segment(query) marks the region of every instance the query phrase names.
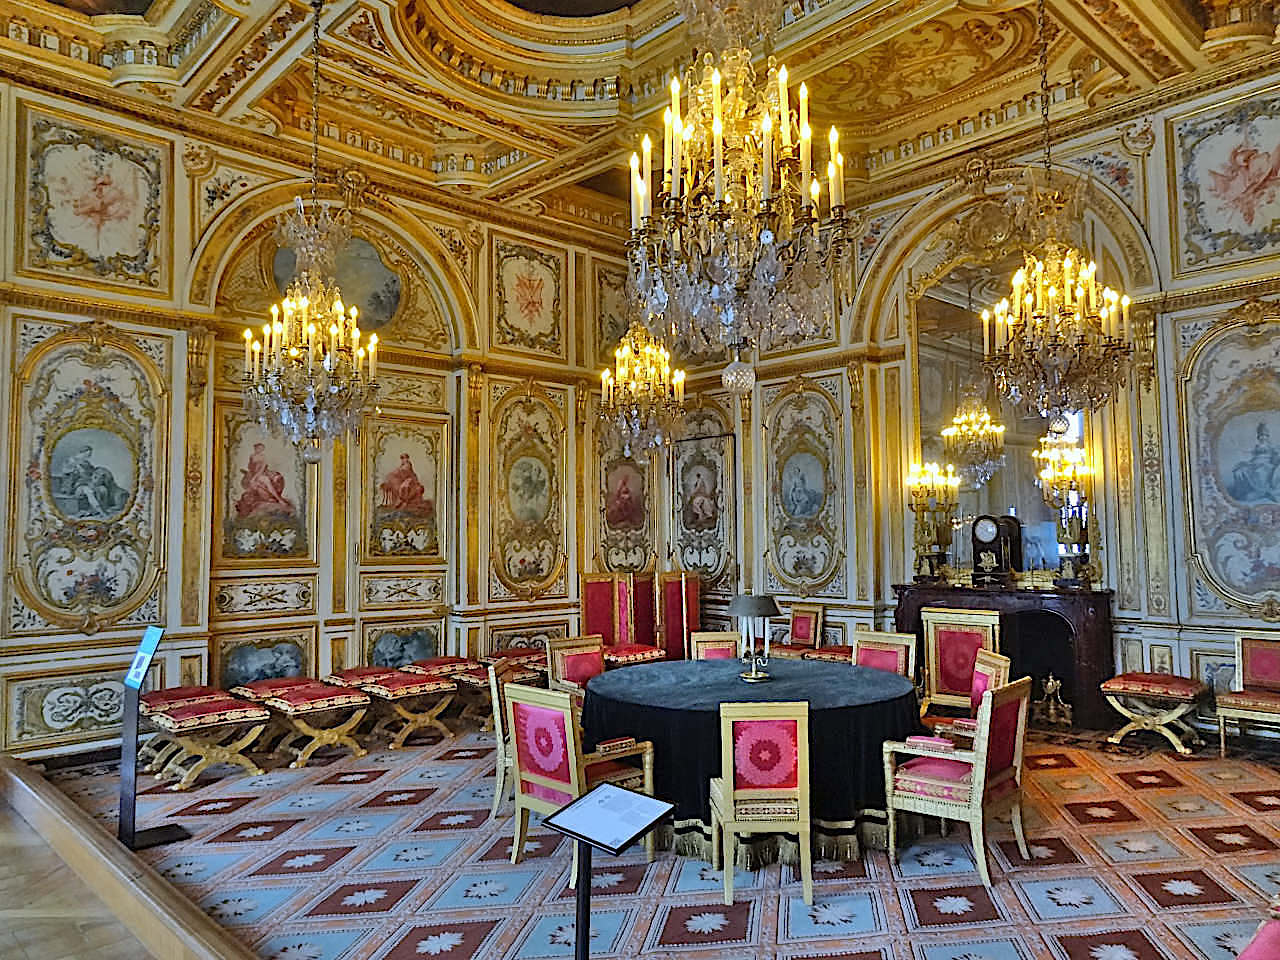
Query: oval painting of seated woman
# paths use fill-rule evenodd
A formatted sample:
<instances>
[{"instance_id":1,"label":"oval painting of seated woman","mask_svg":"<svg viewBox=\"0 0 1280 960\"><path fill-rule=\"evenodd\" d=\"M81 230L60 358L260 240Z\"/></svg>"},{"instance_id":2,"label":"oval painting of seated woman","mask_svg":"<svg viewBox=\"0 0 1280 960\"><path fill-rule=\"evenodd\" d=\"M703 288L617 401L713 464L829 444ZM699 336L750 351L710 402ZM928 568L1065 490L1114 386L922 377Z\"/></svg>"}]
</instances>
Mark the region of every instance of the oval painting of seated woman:
<instances>
[{"instance_id":1,"label":"oval painting of seated woman","mask_svg":"<svg viewBox=\"0 0 1280 960\"><path fill-rule=\"evenodd\" d=\"M66 519L108 522L119 518L127 512L136 488L137 462L134 454L124 439L116 433L101 428L83 428L71 430L56 439L50 455L49 470L50 491L54 504Z\"/></svg>"},{"instance_id":2,"label":"oval painting of seated woman","mask_svg":"<svg viewBox=\"0 0 1280 960\"><path fill-rule=\"evenodd\" d=\"M793 454L784 462L781 477L781 498L783 510L791 518L801 520L812 519L819 514L824 504L826 493L825 467L820 459L811 452L801 451Z\"/></svg>"},{"instance_id":3,"label":"oval painting of seated woman","mask_svg":"<svg viewBox=\"0 0 1280 960\"><path fill-rule=\"evenodd\" d=\"M393 320L400 306L402 286L401 277L386 265L376 247L363 237L353 237L337 256L334 271L345 304L359 307L358 321L362 331L371 332L379 330ZM296 258L293 249L282 247L276 250L272 260L272 273L277 288L282 294L295 274Z\"/></svg>"},{"instance_id":4,"label":"oval painting of seated woman","mask_svg":"<svg viewBox=\"0 0 1280 960\"><path fill-rule=\"evenodd\" d=\"M551 480L546 464L536 457L525 455L516 459L510 469L507 480L507 493L512 516L519 523L539 525L546 520L550 512Z\"/></svg>"}]
</instances>

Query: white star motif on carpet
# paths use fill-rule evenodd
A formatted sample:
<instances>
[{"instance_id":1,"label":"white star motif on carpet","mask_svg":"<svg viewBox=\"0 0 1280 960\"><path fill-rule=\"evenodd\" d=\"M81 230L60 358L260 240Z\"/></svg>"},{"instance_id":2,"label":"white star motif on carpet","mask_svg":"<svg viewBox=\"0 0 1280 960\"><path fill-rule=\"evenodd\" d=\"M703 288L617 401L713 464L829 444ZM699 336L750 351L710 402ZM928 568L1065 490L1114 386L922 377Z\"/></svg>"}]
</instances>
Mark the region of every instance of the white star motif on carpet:
<instances>
[{"instance_id":1,"label":"white star motif on carpet","mask_svg":"<svg viewBox=\"0 0 1280 960\"><path fill-rule=\"evenodd\" d=\"M209 915L215 918L235 918L243 916L255 909L258 905L255 899L247 897L231 897L216 902L207 908Z\"/></svg>"},{"instance_id":2,"label":"white star motif on carpet","mask_svg":"<svg viewBox=\"0 0 1280 960\"><path fill-rule=\"evenodd\" d=\"M1181 812L1197 812L1204 809L1204 805L1196 801L1186 800L1181 800L1170 803L1170 807Z\"/></svg>"},{"instance_id":3,"label":"white star motif on carpet","mask_svg":"<svg viewBox=\"0 0 1280 960\"><path fill-rule=\"evenodd\" d=\"M1089 816L1096 819L1108 819L1116 816L1116 811L1108 807L1096 806L1086 808L1085 813Z\"/></svg>"},{"instance_id":4,"label":"white star motif on carpet","mask_svg":"<svg viewBox=\"0 0 1280 960\"><path fill-rule=\"evenodd\" d=\"M441 819L440 824L446 826L452 826L471 823L474 817L469 814L454 814Z\"/></svg>"},{"instance_id":5,"label":"white star motif on carpet","mask_svg":"<svg viewBox=\"0 0 1280 960\"><path fill-rule=\"evenodd\" d=\"M571 921L557 926L551 930L548 936L548 943L554 945L567 945L572 946L575 942L575 927ZM598 937L598 931L592 927L588 938L593 940Z\"/></svg>"},{"instance_id":6,"label":"white star motif on carpet","mask_svg":"<svg viewBox=\"0 0 1280 960\"><path fill-rule=\"evenodd\" d=\"M1267 806L1280 806L1280 796L1267 794L1254 798L1255 802Z\"/></svg>"},{"instance_id":7,"label":"white star motif on carpet","mask_svg":"<svg viewBox=\"0 0 1280 960\"><path fill-rule=\"evenodd\" d=\"M364 774L346 774L338 777L338 782L345 783L349 783L360 782L366 779Z\"/></svg>"},{"instance_id":8,"label":"white star motif on carpet","mask_svg":"<svg viewBox=\"0 0 1280 960\"><path fill-rule=\"evenodd\" d=\"M1078 908L1094 903L1094 896L1083 888L1072 886L1060 886L1047 889L1046 895L1051 902L1060 907Z\"/></svg>"},{"instance_id":9,"label":"white star motif on carpet","mask_svg":"<svg viewBox=\"0 0 1280 960\"><path fill-rule=\"evenodd\" d=\"M404 863L411 863L424 861L432 858L432 849L424 846L415 846L406 848L397 852L393 857L393 861Z\"/></svg>"},{"instance_id":10,"label":"white star motif on carpet","mask_svg":"<svg viewBox=\"0 0 1280 960\"><path fill-rule=\"evenodd\" d=\"M463 943L464 937L459 933L452 931L443 931L443 932L431 935L419 941L416 946L416 954L435 956L449 952Z\"/></svg>"},{"instance_id":11,"label":"white star motif on carpet","mask_svg":"<svg viewBox=\"0 0 1280 960\"><path fill-rule=\"evenodd\" d=\"M322 805L323 803L323 798L314 796L303 796L294 799L290 802L289 806L302 809L306 809Z\"/></svg>"},{"instance_id":12,"label":"white star motif on carpet","mask_svg":"<svg viewBox=\"0 0 1280 960\"><path fill-rule=\"evenodd\" d=\"M372 828L374 824L370 821L364 820L351 820L344 821L335 827L335 831L345 833L356 833L363 832Z\"/></svg>"},{"instance_id":13,"label":"white star motif on carpet","mask_svg":"<svg viewBox=\"0 0 1280 960\"><path fill-rule=\"evenodd\" d=\"M592 888L612 888L622 883L625 878L623 874L614 872L594 874L591 881Z\"/></svg>"},{"instance_id":14,"label":"white star motif on carpet","mask_svg":"<svg viewBox=\"0 0 1280 960\"><path fill-rule=\"evenodd\" d=\"M1060 781L1059 785L1061 789L1075 791L1087 788L1089 784L1088 781L1075 779Z\"/></svg>"},{"instance_id":15,"label":"white star motif on carpet","mask_svg":"<svg viewBox=\"0 0 1280 960\"><path fill-rule=\"evenodd\" d=\"M414 794L410 793L397 793L387 796L384 802L391 803L402 803L414 799Z\"/></svg>"},{"instance_id":16,"label":"white star motif on carpet","mask_svg":"<svg viewBox=\"0 0 1280 960\"><path fill-rule=\"evenodd\" d=\"M960 895L951 895L938 898L933 901L933 906L941 915L961 915L972 910L975 904L968 898Z\"/></svg>"},{"instance_id":17,"label":"white star motif on carpet","mask_svg":"<svg viewBox=\"0 0 1280 960\"><path fill-rule=\"evenodd\" d=\"M940 850L932 850L918 853L913 857L920 866L927 867L944 867L954 865L955 859L952 855Z\"/></svg>"},{"instance_id":18,"label":"white star motif on carpet","mask_svg":"<svg viewBox=\"0 0 1280 960\"><path fill-rule=\"evenodd\" d=\"M1204 888L1192 881L1185 879L1171 879L1162 884L1162 889L1172 895L1179 896L1196 896L1204 892Z\"/></svg>"},{"instance_id":19,"label":"white star motif on carpet","mask_svg":"<svg viewBox=\"0 0 1280 960\"><path fill-rule=\"evenodd\" d=\"M1116 845L1121 849L1129 853L1138 854L1152 852L1158 849L1158 844L1149 840L1138 838L1126 838L1117 841Z\"/></svg>"},{"instance_id":20,"label":"white star motif on carpet","mask_svg":"<svg viewBox=\"0 0 1280 960\"><path fill-rule=\"evenodd\" d=\"M1215 834L1213 838L1221 843L1234 846L1243 846L1249 844L1249 838L1242 834L1235 832Z\"/></svg>"},{"instance_id":21,"label":"white star motif on carpet","mask_svg":"<svg viewBox=\"0 0 1280 960\"><path fill-rule=\"evenodd\" d=\"M324 855L312 853L313 854L304 854L293 857L283 862L282 866L291 869L298 869L313 866L321 862L325 859Z\"/></svg>"},{"instance_id":22,"label":"white star motif on carpet","mask_svg":"<svg viewBox=\"0 0 1280 960\"><path fill-rule=\"evenodd\" d=\"M1128 946L1121 944L1101 944L1090 948L1090 954L1091 960L1140 960L1137 954Z\"/></svg>"},{"instance_id":23,"label":"white star motif on carpet","mask_svg":"<svg viewBox=\"0 0 1280 960\"><path fill-rule=\"evenodd\" d=\"M232 807L234 804L230 801L210 801L203 804L198 808L198 812L211 812Z\"/></svg>"},{"instance_id":24,"label":"white star motif on carpet","mask_svg":"<svg viewBox=\"0 0 1280 960\"><path fill-rule=\"evenodd\" d=\"M273 829L269 826L259 825L240 830L236 835L245 838L254 838L270 834Z\"/></svg>"},{"instance_id":25,"label":"white star motif on carpet","mask_svg":"<svg viewBox=\"0 0 1280 960\"><path fill-rule=\"evenodd\" d=\"M728 925L728 919L723 913L713 912L694 914L685 920L684 925L688 932L696 934L711 934L719 931Z\"/></svg>"},{"instance_id":26,"label":"white star motif on carpet","mask_svg":"<svg viewBox=\"0 0 1280 960\"><path fill-rule=\"evenodd\" d=\"M1163 782L1161 776L1149 775L1141 775L1136 778L1140 783L1149 784L1155 784Z\"/></svg>"},{"instance_id":27,"label":"white star motif on carpet","mask_svg":"<svg viewBox=\"0 0 1280 960\"><path fill-rule=\"evenodd\" d=\"M809 910L809 918L815 925L832 926L837 926L850 923L854 918L854 910L849 906L845 904L829 902L824 902L813 905Z\"/></svg>"},{"instance_id":28,"label":"white star motif on carpet","mask_svg":"<svg viewBox=\"0 0 1280 960\"><path fill-rule=\"evenodd\" d=\"M342 904L346 906L365 906L379 902L387 896L387 890L371 888L354 891L343 898Z\"/></svg>"},{"instance_id":29,"label":"white star motif on carpet","mask_svg":"<svg viewBox=\"0 0 1280 960\"><path fill-rule=\"evenodd\" d=\"M199 875L205 871L205 865L199 861L182 861L171 866L163 871L163 875L170 878L177 877L191 877Z\"/></svg>"},{"instance_id":30,"label":"white star motif on carpet","mask_svg":"<svg viewBox=\"0 0 1280 960\"><path fill-rule=\"evenodd\" d=\"M1053 849L1045 845L1031 844L1028 849L1032 859L1047 859L1052 857L1054 853Z\"/></svg>"},{"instance_id":31,"label":"white star motif on carpet","mask_svg":"<svg viewBox=\"0 0 1280 960\"><path fill-rule=\"evenodd\" d=\"M320 945L307 941L300 941L295 943L288 944L279 948L268 960L323 960L326 951Z\"/></svg>"},{"instance_id":32,"label":"white star motif on carpet","mask_svg":"<svg viewBox=\"0 0 1280 960\"><path fill-rule=\"evenodd\" d=\"M507 891L508 887L505 883L491 878L474 882L467 886L463 893L463 898L482 900L497 897Z\"/></svg>"}]
</instances>

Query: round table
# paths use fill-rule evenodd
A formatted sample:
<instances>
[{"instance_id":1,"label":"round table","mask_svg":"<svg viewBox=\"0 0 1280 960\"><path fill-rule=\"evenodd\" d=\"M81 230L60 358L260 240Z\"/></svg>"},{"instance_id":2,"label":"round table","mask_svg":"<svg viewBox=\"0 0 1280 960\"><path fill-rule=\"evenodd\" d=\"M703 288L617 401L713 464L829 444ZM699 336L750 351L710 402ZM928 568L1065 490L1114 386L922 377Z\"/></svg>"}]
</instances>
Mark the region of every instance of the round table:
<instances>
[{"instance_id":1,"label":"round table","mask_svg":"<svg viewBox=\"0 0 1280 960\"><path fill-rule=\"evenodd\" d=\"M585 747L616 737L632 737L654 743L654 794L675 804L676 847L679 852L704 856L709 835L709 779L721 775L719 705L723 702L809 701L811 815L821 854L847 860L857 856L857 827L863 810L884 810L882 743L920 732L917 695L911 681L899 675L844 663L775 659L768 664L771 682L750 684L738 679L745 666L738 660L672 661L627 666L592 678L587 687L582 715Z\"/></svg>"}]
</instances>

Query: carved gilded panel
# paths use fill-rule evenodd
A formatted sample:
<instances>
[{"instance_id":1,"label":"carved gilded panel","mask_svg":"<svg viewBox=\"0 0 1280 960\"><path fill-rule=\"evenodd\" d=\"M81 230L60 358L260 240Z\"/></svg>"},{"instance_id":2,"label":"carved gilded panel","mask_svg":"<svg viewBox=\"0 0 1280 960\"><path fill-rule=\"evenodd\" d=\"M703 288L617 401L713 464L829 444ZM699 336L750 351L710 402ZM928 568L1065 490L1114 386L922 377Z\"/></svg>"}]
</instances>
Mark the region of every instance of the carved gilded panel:
<instances>
[{"instance_id":1,"label":"carved gilded panel","mask_svg":"<svg viewBox=\"0 0 1280 960\"><path fill-rule=\"evenodd\" d=\"M728 415L704 400L702 405L687 413L682 437L673 444L670 461L671 471L673 548L677 567L700 574L706 591L730 587L735 576L736 502L736 443Z\"/></svg>"},{"instance_id":2,"label":"carved gilded panel","mask_svg":"<svg viewBox=\"0 0 1280 960\"><path fill-rule=\"evenodd\" d=\"M299 576L295 577L250 577L231 579L215 579L212 584L212 609L214 619L247 619L279 614L308 615L315 613L315 576Z\"/></svg>"},{"instance_id":3,"label":"carved gilded panel","mask_svg":"<svg viewBox=\"0 0 1280 960\"><path fill-rule=\"evenodd\" d=\"M1280 321L1264 315L1276 306L1253 303L1238 311L1235 318L1211 328L1186 355L1179 383L1179 416L1183 432L1183 472L1185 477L1191 555L1209 587L1226 601L1253 616L1280 620Z\"/></svg>"},{"instance_id":4,"label":"carved gilded panel","mask_svg":"<svg viewBox=\"0 0 1280 960\"><path fill-rule=\"evenodd\" d=\"M444 572L423 573L415 571L411 574L360 574L360 609L365 610L374 610L423 607L437 605L443 602L444 592Z\"/></svg>"},{"instance_id":5,"label":"carved gilded panel","mask_svg":"<svg viewBox=\"0 0 1280 960\"><path fill-rule=\"evenodd\" d=\"M210 639L210 672L213 684L224 689L240 684L276 677L315 676L318 667L316 626L312 626L278 629L257 629L234 633L219 633Z\"/></svg>"},{"instance_id":6,"label":"carved gilded panel","mask_svg":"<svg viewBox=\"0 0 1280 960\"><path fill-rule=\"evenodd\" d=\"M769 399L765 440L767 565L771 592L793 592L803 595L842 595L845 534L844 464L838 377L814 380L798 376Z\"/></svg>"},{"instance_id":7,"label":"carved gilded panel","mask_svg":"<svg viewBox=\"0 0 1280 960\"><path fill-rule=\"evenodd\" d=\"M32 346L16 371L11 400L18 421L12 435L11 476L18 478L11 490L10 568L17 599L49 625L91 633L125 619L155 596L154 614L162 614L157 592L165 570L168 423L170 406L168 346L156 338L126 336L99 322L61 328Z\"/></svg>"},{"instance_id":8,"label":"carved gilded panel","mask_svg":"<svg viewBox=\"0 0 1280 960\"><path fill-rule=\"evenodd\" d=\"M593 259L592 268L594 303L594 346L596 363L612 367L614 360L613 353L628 328L626 294L627 272L624 266Z\"/></svg>"},{"instance_id":9,"label":"carved gilded panel","mask_svg":"<svg viewBox=\"0 0 1280 960\"><path fill-rule=\"evenodd\" d=\"M599 569L614 571L634 571L647 569L656 558L654 530L654 470L651 460L624 456L618 438L610 434L600 438L597 471L598 520L596 533L598 544L597 565Z\"/></svg>"},{"instance_id":10,"label":"carved gilded panel","mask_svg":"<svg viewBox=\"0 0 1280 960\"><path fill-rule=\"evenodd\" d=\"M563 412L544 389L530 381L520 386L493 384L495 396L490 433L490 515L491 569L498 585L510 595L526 599L543 595L558 585L566 560L563 487L566 456ZM503 599L491 582L490 599Z\"/></svg>"},{"instance_id":11,"label":"carved gilded panel","mask_svg":"<svg viewBox=\"0 0 1280 960\"><path fill-rule=\"evenodd\" d=\"M443 563L445 548L449 435L449 425L446 419L417 419L385 415L373 418L364 433L361 493L361 557L363 563Z\"/></svg>"},{"instance_id":12,"label":"carved gilded panel","mask_svg":"<svg viewBox=\"0 0 1280 960\"><path fill-rule=\"evenodd\" d=\"M567 257L564 251L494 234L492 249L492 276L493 302L491 342L494 347L524 353L560 359L566 359L566 299Z\"/></svg>"}]
</instances>

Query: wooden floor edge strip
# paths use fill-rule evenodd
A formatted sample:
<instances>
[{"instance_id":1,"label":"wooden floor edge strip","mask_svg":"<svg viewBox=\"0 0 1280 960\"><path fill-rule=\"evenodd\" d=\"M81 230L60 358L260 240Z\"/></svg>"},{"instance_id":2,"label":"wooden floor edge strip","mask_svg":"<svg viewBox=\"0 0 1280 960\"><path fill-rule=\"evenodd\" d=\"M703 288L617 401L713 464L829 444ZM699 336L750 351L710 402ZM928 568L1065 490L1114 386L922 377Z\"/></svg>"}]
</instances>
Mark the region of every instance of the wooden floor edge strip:
<instances>
[{"instance_id":1,"label":"wooden floor edge strip","mask_svg":"<svg viewBox=\"0 0 1280 960\"><path fill-rule=\"evenodd\" d=\"M0 754L0 794L16 812L96 894L116 917L158 960L256 960L255 954L239 942L165 880L154 868L126 849L48 781L17 759Z\"/></svg>"}]
</instances>

